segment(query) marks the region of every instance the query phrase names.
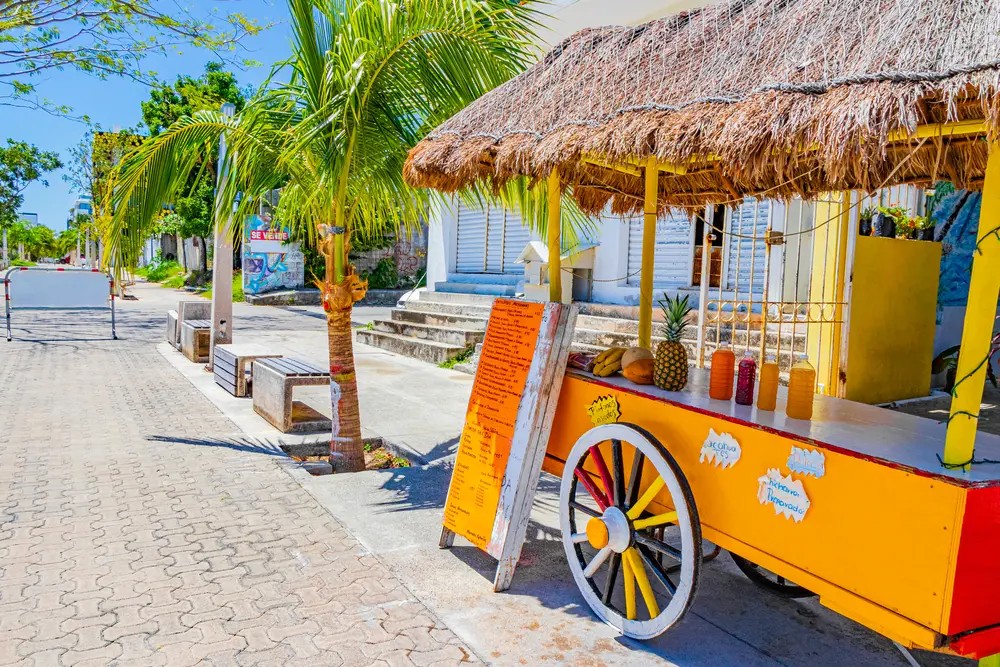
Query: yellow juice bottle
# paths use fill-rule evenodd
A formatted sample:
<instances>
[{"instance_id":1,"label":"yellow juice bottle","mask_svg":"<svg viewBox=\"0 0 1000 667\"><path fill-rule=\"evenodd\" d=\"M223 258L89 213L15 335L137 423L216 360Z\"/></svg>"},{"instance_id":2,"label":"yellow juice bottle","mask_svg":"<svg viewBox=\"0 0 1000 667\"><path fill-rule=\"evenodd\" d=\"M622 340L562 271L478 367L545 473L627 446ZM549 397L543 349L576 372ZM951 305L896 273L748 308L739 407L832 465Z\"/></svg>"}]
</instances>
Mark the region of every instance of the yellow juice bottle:
<instances>
[{"instance_id":1,"label":"yellow juice bottle","mask_svg":"<svg viewBox=\"0 0 1000 667\"><path fill-rule=\"evenodd\" d=\"M809 362L806 354L798 354L790 372L789 377L788 398L786 408L787 416L794 419L810 420L812 417L815 392L816 370Z\"/></svg>"},{"instance_id":2,"label":"yellow juice bottle","mask_svg":"<svg viewBox=\"0 0 1000 667\"><path fill-rule=\"evenodd\" d=\"M760 377L758 393L757 409L767 411L774 411L776 407L777 392L779 381L779 368L774 354L768 354L764 363L761 365L759 373Z\"/></svg>"}]
</instances>

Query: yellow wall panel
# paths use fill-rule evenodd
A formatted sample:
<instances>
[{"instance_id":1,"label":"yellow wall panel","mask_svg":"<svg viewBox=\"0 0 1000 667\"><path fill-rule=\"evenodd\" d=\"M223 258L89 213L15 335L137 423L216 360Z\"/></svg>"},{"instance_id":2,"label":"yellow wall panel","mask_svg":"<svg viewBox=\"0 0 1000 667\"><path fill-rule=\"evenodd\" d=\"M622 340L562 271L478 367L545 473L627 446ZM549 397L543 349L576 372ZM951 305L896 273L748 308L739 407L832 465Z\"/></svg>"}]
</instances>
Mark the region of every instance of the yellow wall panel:
<instances>
[{"instance_id":1,"label":"yellow wall panel","mask_svg":"<svg viewBox=\"0 0 1000 667\"><path fill-rule=\"evenodd\" d=\"M857 237L855 248L847 329L848 342L845 399L873 404L922 396L929 394L936 321L936 305L942 247L937 243L884 238Z\"/></svg>"}]
</instances>

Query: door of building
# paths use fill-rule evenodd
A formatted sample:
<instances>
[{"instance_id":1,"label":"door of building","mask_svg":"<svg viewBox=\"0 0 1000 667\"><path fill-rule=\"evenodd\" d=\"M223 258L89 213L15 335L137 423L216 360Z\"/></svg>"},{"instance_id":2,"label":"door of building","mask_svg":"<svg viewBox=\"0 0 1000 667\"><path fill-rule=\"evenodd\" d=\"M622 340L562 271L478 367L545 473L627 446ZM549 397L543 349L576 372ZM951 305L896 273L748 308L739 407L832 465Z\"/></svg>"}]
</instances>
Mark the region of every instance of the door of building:
<instances>
[{"instance_id":1,"label":"door of building","mask_svg":"<svg viewBox=\"0 0 1000 667\"><path fill-rule=\"evenodd\" d=\"M514 262L531 240L530 230L522 225L521 217L516 213L499 207L475 208L459 203L457 207L456 272L465 273L521 274L524 268Z\"/></svg>"}]
</instances>

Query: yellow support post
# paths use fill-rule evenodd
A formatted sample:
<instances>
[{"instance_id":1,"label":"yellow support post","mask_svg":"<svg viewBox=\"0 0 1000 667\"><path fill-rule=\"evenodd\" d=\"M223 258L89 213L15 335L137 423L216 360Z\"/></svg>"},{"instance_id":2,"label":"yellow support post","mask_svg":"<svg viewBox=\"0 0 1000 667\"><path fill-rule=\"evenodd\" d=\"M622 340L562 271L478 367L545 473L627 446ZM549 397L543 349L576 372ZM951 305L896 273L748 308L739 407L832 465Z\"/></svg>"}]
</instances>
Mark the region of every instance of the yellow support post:
<instances>
[{"instance_id":1,"label":"yellow support post","mask_svg":"<svg viewBox=\"0 0 1000 667\"><path fill-rule=\"evenodd\" d=\"M645 169L645 184L644 213L640 283L638 342L640 347L651 349L652 325L654 256L658 202L658 179L659 171L655 157L649 157Z\"/></svg>"},{"instance_id":2,"label":"yellow support post","mask_svg":"<svg viewBox=\"0 0 1000 667\"><path fill-rule=\"evenodd\" d=\"M983 190L977 245L974 257L962 338L943 459L946 465L967 465L973 459L979 414L986 376L986 367L996 316L998 296L1000 292L1000 217L1000 142L991 142Z\"/></svg>"},{"instance_id":3,"label":"yellow support post","mask_svg":"<svg viewBox=\"0 0 1000 667\"><path fill-rule=\"evenodd\" d=\"M561 195L558 169L553 169L548 178L548 215L547 230L548 252L548 274L550 290L550 302L561 303L562 299L561 264L560 260L561 254L560 231L561 223L561 214L560 205Z\"/></svg>"}]
</instances>

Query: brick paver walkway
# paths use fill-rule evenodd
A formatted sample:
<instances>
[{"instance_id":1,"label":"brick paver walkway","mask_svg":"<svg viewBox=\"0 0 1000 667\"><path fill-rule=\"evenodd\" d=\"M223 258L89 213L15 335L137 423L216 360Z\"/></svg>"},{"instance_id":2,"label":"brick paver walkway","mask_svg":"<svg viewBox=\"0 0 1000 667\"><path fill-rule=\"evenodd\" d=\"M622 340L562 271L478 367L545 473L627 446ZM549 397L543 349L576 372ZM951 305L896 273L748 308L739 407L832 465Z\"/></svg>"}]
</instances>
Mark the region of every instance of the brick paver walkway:
<instances>
[{"instance_id":1,"label":"brick paver walkway","mask_svg":"<svg viewBox=\"0 0 1000 667\"><path fill-rule=\"evenodd\" d=\"M76 339L107 334L106 326L45 327L15 334L52 340L0 344L0 664L103 665L275 664L280 665L458 664L477 661L449 629L443 626L376 560L279 467L280 456L243 440L233 425L167 363L155 348L162 329L160 304L127 304L121 316L120 341Z\"/></svg>"}]
</instances>

